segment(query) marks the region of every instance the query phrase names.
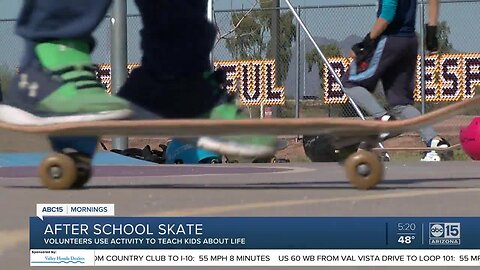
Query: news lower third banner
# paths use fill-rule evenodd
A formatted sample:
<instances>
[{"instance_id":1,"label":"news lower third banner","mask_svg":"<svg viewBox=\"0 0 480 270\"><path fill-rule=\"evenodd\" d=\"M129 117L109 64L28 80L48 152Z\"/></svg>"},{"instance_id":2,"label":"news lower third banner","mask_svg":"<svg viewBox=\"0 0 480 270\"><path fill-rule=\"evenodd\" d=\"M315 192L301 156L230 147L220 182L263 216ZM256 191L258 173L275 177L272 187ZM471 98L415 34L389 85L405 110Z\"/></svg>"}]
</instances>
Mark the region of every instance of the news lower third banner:
<instances>
[{"instance_id":1,"label":"news lower third banner","mask_svg":"<svg viewBox=\"0 0 480 270\"><path fill-rule=\"evenodd\" d=\"M480 218L441 217L387 217L187 217L115 217L113 205L62 205L48 206L37 206L37 217L30 217L30 266L262 266L480 266Z\"/></svg>"}]
</instances>

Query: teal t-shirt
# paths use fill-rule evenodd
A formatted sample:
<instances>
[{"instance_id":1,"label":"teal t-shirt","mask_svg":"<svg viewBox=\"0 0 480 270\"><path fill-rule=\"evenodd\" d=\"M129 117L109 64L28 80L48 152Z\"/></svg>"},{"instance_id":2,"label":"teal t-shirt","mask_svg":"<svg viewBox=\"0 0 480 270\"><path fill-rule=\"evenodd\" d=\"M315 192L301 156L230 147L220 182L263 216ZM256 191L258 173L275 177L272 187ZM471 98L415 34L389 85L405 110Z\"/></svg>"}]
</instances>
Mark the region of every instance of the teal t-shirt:
<instances>
[{"instance_id":1,"label":"teal t-shirt","mask_svg":"<svg viewBox=\"0 0 480 270\"><path fill-rule=\"evenodd\" d=\"M417 0L378 0L378 6L377 17L384 19L390 23L387 29L385 30L384 35L409 36L414 36L415 34L416 13L417 5Z\"/></svg>"}]
</instances>

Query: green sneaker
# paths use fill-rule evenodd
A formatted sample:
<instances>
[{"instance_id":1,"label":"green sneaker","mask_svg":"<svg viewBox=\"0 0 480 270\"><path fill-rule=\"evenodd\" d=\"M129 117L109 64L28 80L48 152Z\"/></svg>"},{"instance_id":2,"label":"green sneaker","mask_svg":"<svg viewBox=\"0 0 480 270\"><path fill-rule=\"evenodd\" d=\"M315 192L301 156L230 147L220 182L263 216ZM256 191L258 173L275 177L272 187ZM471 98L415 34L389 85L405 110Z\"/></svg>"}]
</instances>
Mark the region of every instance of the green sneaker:
<instances>
[{"instance_id":1,"label":"green sneaker","mask_svg":"<svg viewBox=\"0 0 480 270\"><path fill-rule=\"evenodd\" d=\"M58 40L36 44L34 49L35 56L26 67L22 68L19 73L13 80L9 94L4 103L0 105L0 121L26 125L43 125L61 123L120 119L127 118L131 113L128 102L118 97L109 95L102 84L98 81L95 72L95 67L92 63L89 43L78 40Z\"/></svg>"},{"instance_id":2,"label":"green sneaker","mask_svg":"<svg viewBox=\"0 0 480 270\"><path fill-rule=\"evenodd\" d=\"M214 137L208 136L200 137L197 142L197 146L207 150L226 155L235 155L247 157L263 157L272 155L276 152L278 143L276 137L267 135L245 135L243 136L230 136ZM230 102L226 102L213 108L206 118L213 119L228 119L232 120L237 119L247 119L248 115L242 111L234 104Z\"/></svg>"}]
</instances>

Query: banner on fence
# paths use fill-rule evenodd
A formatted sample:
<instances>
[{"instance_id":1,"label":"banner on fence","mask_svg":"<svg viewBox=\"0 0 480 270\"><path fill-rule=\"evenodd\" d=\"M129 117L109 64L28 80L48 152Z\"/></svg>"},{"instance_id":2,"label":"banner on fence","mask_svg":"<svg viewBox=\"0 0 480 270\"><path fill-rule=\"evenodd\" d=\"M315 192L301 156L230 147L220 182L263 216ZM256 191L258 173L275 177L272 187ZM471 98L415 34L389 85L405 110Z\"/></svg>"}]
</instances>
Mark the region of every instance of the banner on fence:
<instances>
[{"instance_id":1,"label":"banner on fence","mask_svg":"<svg viewBox=\"0 0 480 270\"><path fill-rule=\"evenodd\" d=\"M462 100L472 98L475 94L475 88L480 86L480 53L460 53L458 54L439 54L426 57L425 62L425 100L428 102L449 102ZM348 101L340 86L336 81L333 75L324 64L322 75L324 100L326 104L342 104ZM329 62L339 77L343 76L347 71L352 59L345 57L334 57L329 59ZM421 59L418 55L416 77L414 95L415 101L421 101L422 97L421 88Z\"/></svg>"},{"instance_id":2,"label":"banner on fence","mask_svg":"<svg viewBox=\"0 0 480 270\"><path fill-rule=\"evenodd\" d=\"M240 60L238 61L219 61L214 63L215 68L222 68L226 71L227 79L225 86L229 92L233 92L238 91L239 100L243 106L268 106L281 105L285 103L285 92L283 87L276 87L276 68L274 60ZM100 64L97 75L101 81L106 87L110 94L111 90L111 68L110 64ZM127 67L129 73L140 64L129 64Z\"/></svg>"}]
</instances>

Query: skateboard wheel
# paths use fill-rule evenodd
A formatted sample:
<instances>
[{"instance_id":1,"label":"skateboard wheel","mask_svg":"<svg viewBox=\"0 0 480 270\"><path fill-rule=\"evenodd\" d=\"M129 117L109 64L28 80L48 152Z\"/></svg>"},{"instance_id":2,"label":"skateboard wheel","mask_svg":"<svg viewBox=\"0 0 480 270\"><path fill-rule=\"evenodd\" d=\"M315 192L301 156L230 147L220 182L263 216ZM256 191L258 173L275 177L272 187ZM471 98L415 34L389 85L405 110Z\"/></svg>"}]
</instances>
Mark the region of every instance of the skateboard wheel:
<instances>
[{"instance_id":1,"label":"skateboard wheel","mask_svg":"<svg viewBox=\"0 0 480 270\"><path fill-rule=\"evenodd\" d=\"M39 175L43 184L48 188L57 190L62 189L69 189L73 187L76 183L78 175L77 172L77 168L74 160L69 156L65 154L56 153L48 156L43 160L39 167Z\"/></svg>"},{"instance_id":2,"label":"skateboard wheel","mask_svg":"<svg viewBox=\"0 0 480 270\"><path fill-rule=\"evenodd\" d=\"M363 150L359 150L359 151L350 155L345 162L345 168L347 177L353 186L359 189L365 190L373 188L381 181L383 177L384 169L382 163L376 154L368 151Z\"/></svg>"}]
</instances>

